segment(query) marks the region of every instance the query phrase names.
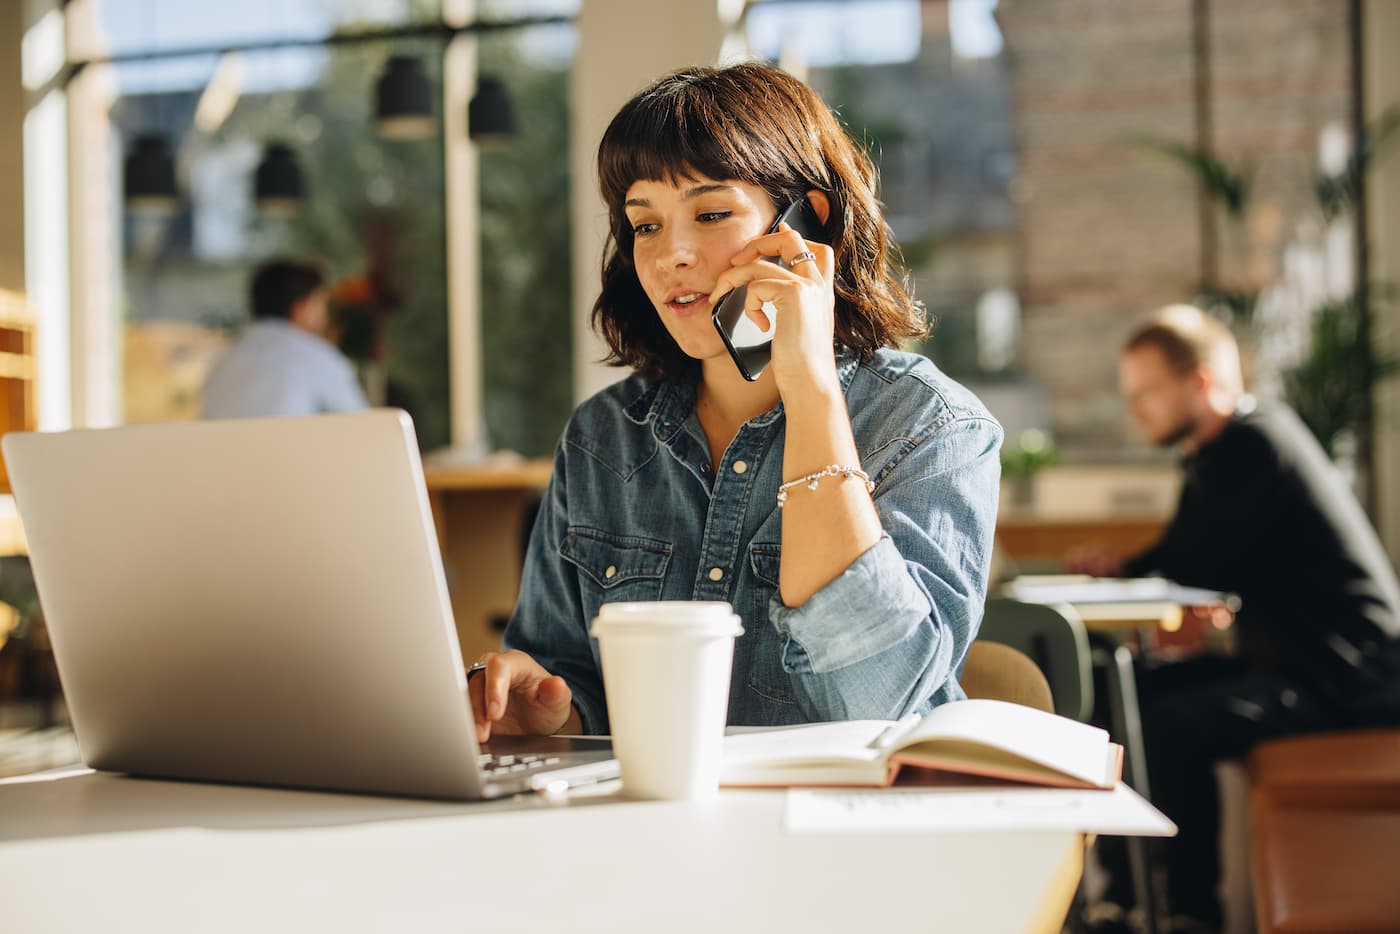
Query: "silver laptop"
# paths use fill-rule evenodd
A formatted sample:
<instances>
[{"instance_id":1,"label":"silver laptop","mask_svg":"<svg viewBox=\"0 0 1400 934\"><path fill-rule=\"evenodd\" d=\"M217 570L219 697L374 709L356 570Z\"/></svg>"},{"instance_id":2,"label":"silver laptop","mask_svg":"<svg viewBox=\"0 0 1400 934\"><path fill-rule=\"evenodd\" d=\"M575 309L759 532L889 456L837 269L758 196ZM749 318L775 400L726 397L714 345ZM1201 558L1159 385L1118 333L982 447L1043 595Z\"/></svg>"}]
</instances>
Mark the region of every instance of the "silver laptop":
<instances>
[{"instance_id":1,"label":"silver laptop","mask_svg":"<svg viewBox=\"0 0 1400 934\"><path fill-rule=\"evenodd\" d=\"M132 426L111 429L5 435L3 448L72 722L85 760L93 768L148 776L454 799L474 799L595 781L618 774L606 740L507 737L478 748L450 605L411 420L401 411L384 409L351 414Z\"/></svg>"}]
</instances>

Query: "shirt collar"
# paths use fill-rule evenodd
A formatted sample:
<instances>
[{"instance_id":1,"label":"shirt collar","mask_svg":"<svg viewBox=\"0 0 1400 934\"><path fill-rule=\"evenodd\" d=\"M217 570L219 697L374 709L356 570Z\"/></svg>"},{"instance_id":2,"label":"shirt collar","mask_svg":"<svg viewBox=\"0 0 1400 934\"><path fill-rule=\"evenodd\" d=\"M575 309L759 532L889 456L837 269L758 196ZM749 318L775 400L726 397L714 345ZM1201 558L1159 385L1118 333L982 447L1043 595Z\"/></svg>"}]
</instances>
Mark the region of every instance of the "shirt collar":
<instances>
[{"instance_id":1,"label":"shirt collar","mask_svg":"<svg viewBox=\"0 0 1400 934\"><path fill-rule=\"evenodd\" d=\"M625 416L638 425L651 424L653 432L659 441L666 443L681 429L695 407L696 384L694 380L673 381L665 380L649 385L644 392L624 409ZM843 394L847 393L859 365L859 360L854 351L841 344L837 350L837 372ZM750 420L749 424L759 427L769 425L784 413L781 399L772 409Z\"/></svg>"}]
</instances>

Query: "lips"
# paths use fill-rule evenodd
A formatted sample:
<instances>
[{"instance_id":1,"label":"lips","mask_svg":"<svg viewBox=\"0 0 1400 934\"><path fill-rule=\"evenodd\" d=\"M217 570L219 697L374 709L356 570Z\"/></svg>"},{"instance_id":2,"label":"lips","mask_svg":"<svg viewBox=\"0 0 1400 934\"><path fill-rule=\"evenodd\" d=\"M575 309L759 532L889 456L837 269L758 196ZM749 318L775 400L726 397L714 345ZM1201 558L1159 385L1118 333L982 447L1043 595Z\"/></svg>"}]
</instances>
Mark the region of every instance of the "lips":
<instances>
[{"instance_id":1,"label":"lips","mask_svg":"<svg viewBox=\"0 0 1400 934\"><path fill-rule=\"evenodd\" d=\"M691 288L678 288L670 291L664 304L674 313L680 315L692 314L708 308L707 300L709 293Z\"/></svg>"}]
</instances>

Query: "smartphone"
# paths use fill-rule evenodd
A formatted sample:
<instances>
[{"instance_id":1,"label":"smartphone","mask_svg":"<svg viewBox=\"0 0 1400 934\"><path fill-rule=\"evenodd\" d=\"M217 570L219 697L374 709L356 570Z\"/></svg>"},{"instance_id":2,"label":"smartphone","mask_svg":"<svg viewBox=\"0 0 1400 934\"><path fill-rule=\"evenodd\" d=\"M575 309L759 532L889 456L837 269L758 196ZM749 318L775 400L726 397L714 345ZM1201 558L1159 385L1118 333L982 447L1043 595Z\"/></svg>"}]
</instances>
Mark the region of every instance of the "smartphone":
<instances>
[{"instance_id":1,"label":"smartphone","mask_svg":"<svg viewBox=\"0 0 1400 934\"><path fill-rule=\"evenodd\" d=\"M744 312L747 287L742 285L726 294L720 301L712 315L713 323L741 374L749 381L757 380L771 360L771 345L776 323L770 319L770 327L766 330L759 328ZM781 212L767 233L775 233L784 222L806 240L824 243L823 225L805 195ZM785 266L780 256L763 258L781 266Z\"/></svg>"}]
</instances>

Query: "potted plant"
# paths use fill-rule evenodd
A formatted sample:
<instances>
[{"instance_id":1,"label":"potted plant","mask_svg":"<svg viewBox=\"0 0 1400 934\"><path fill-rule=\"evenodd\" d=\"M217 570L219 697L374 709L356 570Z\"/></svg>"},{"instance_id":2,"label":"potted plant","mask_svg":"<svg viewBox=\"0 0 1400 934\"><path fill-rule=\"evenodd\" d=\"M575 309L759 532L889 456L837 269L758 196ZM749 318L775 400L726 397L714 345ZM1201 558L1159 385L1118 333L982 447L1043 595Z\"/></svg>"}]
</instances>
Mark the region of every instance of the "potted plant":
<instances>
[{"instance_id":1,"label":"potted plant","mask_svg":"<svg viewBox=\"0 0 1400 934\"><path fill-rule=\"evenodd\" d=\"M1011 506L1028 510L1034 503L1035 495L1034 479L1036 474L1044 468L1058 462L1058 454L1049 436L1040 429L1025 429L1013 440L1003 445L1001 452L1002 477L1009 483L1011 495Z\"/></svg>"}]
</instances>

